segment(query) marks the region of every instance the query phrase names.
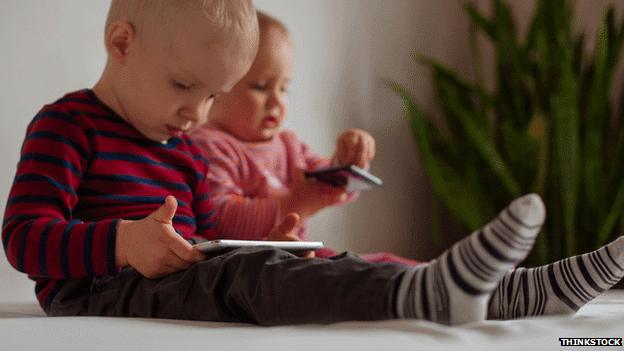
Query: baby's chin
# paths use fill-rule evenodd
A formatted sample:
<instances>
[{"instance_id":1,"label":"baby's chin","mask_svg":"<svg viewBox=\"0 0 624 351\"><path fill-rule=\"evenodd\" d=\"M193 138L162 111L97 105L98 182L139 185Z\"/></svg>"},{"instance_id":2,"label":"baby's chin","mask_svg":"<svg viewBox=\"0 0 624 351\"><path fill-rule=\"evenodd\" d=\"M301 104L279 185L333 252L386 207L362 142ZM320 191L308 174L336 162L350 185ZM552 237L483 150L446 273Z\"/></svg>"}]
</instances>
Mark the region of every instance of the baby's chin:
<instances>
[{"instance_id":1,"label":"baby's chin","mask_svg":"<svg viewBox=\"0 0 624 351\"><path fill-rule=\"evenodd\" d=\"M267 142L272 141L279 131L278 129L262 129L257 133L246 141L255 142Z\"/></svg>"},{"instance_id":2,"label":"baby's chin","mask_svg":"<svg viewBox=\"0 0 624 351\"><path fill-rule=\"evenodd\" d=\"M226 126L217 124L218 128L233 136L237 139L244 142L256 143L267 142L272 140L278 134L279 130L278 128L274 128L246 129L229 128Z\"/></svg>"}]
</instances>

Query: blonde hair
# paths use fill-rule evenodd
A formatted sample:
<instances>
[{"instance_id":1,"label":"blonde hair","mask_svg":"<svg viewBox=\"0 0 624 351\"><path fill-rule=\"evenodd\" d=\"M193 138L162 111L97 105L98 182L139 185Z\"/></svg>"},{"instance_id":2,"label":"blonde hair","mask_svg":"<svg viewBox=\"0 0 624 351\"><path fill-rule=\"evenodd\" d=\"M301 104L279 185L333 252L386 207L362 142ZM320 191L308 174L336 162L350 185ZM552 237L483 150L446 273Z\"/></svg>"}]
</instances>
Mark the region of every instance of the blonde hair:
<instances>
[{"instance_id":1,"label":"blonde hair","mask_svg":"<svg viewBox=\"0 0 624 351\"><path fill-rule=\"evenodd\" d=\"M106 23L106 28L115 21L123 21L132 24L138 36L152 37L163 40L171 33L171 29L179 20L183 20L193 13L202 13L208 22L220 29L231 33L244 34L254 39L259 38L257 16L251 0L112 0Z\"/></svg>"}]
</instances>

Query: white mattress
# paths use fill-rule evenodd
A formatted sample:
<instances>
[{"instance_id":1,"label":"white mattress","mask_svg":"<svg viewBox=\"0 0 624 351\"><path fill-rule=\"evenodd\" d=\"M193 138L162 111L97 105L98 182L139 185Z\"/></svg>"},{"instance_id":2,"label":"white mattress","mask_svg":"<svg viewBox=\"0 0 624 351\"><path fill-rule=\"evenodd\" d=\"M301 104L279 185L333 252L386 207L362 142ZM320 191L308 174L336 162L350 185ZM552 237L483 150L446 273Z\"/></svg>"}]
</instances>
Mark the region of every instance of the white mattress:
<instances>
[{"instance_id":1,"label":"white mattress","mask_svg":"<svg viewBox=\"0 0 624 351\"><path fill-rule=\"evenodd\" d=\"M574 317L545 317L507 321L488 321L470 324L459 327L447 327L423 321L350 322L324 326L314 325L279 327L261 327L249 325L183 321L93 317L74 317L46 318L35 303L0 303L0 350L12 351L29 350L194 350L313 350L317 351L334 350L497 350L580 350L584 348L560 347L559 337L624 337L624 290L614 290L604 294L586 306ZM592 350L620 350L624 348L614 347L606 348L592 347Z\"/></svg>"}]
</instances>

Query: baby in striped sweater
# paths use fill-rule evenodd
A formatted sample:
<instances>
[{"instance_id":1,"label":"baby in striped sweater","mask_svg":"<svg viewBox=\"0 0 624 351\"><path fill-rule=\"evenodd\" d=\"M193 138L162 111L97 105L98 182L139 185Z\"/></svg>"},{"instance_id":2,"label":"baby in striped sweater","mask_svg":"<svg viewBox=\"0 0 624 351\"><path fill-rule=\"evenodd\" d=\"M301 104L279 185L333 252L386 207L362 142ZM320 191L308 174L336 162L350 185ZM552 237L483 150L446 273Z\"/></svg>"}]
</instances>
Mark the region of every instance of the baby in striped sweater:
<instances>
[{"instance_id":1,"label":"baby in striped sweater","mask_svg":"<svg viewBox=\"0 0 624 351\"><path fill-rule=\"evenodd\" d=\"M288 103L288 86L292 77L294 53L287 29L281 22L259 11L260 41L259 51L251 68L244 78L227 94L217 97L206 126L194 132L193 137L197 144L207 152L210 163L209 179L212 199L218 214L217 231L228 238L255 240L267 239L271 230L290 213L297 213L301 220L297 237L292 240L307 239L305 220L324 208L349 202L357 197L356 193L347 194L344 188L336 188L304 177L304 171L335 165L346 165L353 164L367 169L375 154L375 141L369 133L358 129L349 129L341 133L336 140L336 150L333 157L323 157L316 154L291 131L281 130L281 126L286 116ZM386 253L363 256L372 260L414 262ZM335 253L328 249L317 252L318 256L330 256Z\"/></svg>"}]
</instances>

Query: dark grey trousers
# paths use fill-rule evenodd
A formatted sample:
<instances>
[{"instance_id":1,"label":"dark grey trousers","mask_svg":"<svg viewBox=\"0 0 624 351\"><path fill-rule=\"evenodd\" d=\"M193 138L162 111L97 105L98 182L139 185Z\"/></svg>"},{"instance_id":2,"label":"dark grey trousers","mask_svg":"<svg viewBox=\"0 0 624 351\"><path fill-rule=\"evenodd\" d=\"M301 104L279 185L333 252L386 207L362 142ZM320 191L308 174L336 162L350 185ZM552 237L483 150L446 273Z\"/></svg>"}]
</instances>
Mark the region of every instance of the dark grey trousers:
<instances>
[{"instance_id":1,"label":"dark grey trousers","mask_svg":"<svg viewBox=\"0 0 624 351\"><path fill-rule=\"evenodd\" d=\"M69 280L55 297L47 313L51 316L100 316L143 317L209 321L254 323L262 325L275 325L313 323L328 323L351 320L378 320L395 318L395 296L400 279L407 268L397 264L368 263L350 252L328 259L312 259L300 258L285 251L265 247L239 249L206 259L185 270L157 279L145 278L133 269L126 269L114 276Z\"/></svg>"}]
</instances>

